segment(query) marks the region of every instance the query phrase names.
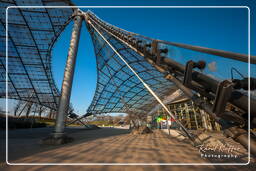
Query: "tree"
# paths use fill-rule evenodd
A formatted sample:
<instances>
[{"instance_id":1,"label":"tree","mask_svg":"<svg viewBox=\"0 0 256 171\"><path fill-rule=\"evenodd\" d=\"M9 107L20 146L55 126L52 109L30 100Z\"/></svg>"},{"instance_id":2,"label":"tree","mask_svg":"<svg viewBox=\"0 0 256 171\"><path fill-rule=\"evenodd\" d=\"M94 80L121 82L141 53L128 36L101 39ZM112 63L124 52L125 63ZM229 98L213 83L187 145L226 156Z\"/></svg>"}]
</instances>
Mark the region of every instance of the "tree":
<instances>
[{"instance_id":1,"label":"tree","mask_svg":"<svg viewBox=\"0 0 256 171\"><path fill-rule=\"evenodd\" d=\"M47 109L47 108L41 105L39 105L38 110L38 114L41 120L42 114L42 113L46 111Z\"/></svg>"},{"instance_id":2,"label":"tree","mask_svg":"<svg viewBox=\"0 0 256 171\"><path fill-rule=\"evenodd\" d=\"M128 114L128 118L126 118L126 121L131 121L129 122L133 125L130 126L137 128L146 124L147 120L146 121L147 117L147 114L145 113L141 113L129 112Z\"/></svg>"},{"instance_id":3,"label":"tree","mask_svg":"<svg viewBox=\"0 0 256 171\"><path fill-rule=\"evenodd\" d=\"M74 108L72 104L69 105L68 114L70 114L74 113Z\"/></svg>"},{"instance_id":4,"label":"tree","mask_svg":"<svg viewBox=\"0 0 256 171\"><path fill-rule=\"evenodd\" d=\"M107 125L113 125L114 124L113 117L109 115L105 118L107 118Z\"/></svg>"},{"instance_id":5,"label":"tree","mask_svg":"<svg viewBox=\"0 0 256 171\"><path fill-rule=\"evenodd\" d=\"M6 113L5 112L1 106L0 107L0 114Z\"/></svg>"},{"instance_id":6,"label":"tree","mask_svg":"<svg viewBox=\"0 0 256 171\"><path fill-rule=\"evenodd\" d=\"M123 118L123 116L121 115L117 116L115 116L113 121L114 123L114 125L116 125L120 123L120 122Z\"/></svg>"},{"instance_id":7,"label":"tree","mask_svg":"<svg viewBox=\"0 0 256 171\"><path fill-rule=\"evenodd\" d=\"M31 102L27 102L27 104L25 105L27 105L26 118L28 118L29 114L30 114L33 103Z\"/></svg>"},{"instance_id":8,"label":"tree","mask_svg":"<svg viewBox=\"0 0 256 171\"><path fill-rule=\"evenodd\" d=\"M34 112L35 115L37 113L40 118L41 118L43 113L45 113L48 109L48 108L39 104L35 103L33 103L30 108L30 104L28 104L28 109L29 107L31 112L30 112L26 115L28 118L29 113Z\"/></svg>"},{"instance_id":9,"label":"tree","mask_svg":"<svg viewBox=\"0 0 256 171\"><path fill-rule=\"evenodd\" d=\"M17 102L15 106L14 107L14 116L17 116L19 110L21 110L21 107L26 103L24 101L18 100L17 101Z\"/></svg>"}]
</instances>

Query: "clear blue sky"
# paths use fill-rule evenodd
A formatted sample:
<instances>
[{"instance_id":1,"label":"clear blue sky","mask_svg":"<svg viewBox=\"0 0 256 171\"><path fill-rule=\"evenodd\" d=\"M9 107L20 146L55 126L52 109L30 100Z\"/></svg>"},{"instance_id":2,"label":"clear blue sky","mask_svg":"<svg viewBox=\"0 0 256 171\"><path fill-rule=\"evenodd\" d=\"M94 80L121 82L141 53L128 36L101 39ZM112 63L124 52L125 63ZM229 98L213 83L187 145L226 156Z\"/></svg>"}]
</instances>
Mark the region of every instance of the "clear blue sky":
<instances>
[{"instance_id":1,"label":"clear blue sky","mask_svg":"<svg viewBox=\"0 0 256 171\"><path fill-rule=\"evenodd\" d=\"M121 28L150 37L169 41L195 45L224 50L247 54L248 53L247 20L247 8L241 9L89 9L102 19ZM96 64L95 57L91 40L84 23L83 24L78 53L72 92L71 101L75 109L78 114L84 114L93 97L96 84ZM149 1L121 1L100 1L94 0L93 2L79 1L72 1L77 5L249 5L254 16L255 11L255 7L250 4L246 4L241 1L236 0L232 1L194 1L186 3L183 1ZM53 51L53 73L58 87L60 88L62 83L63 75L69 44L72 25L71 23L65 30L57 42ZM252 54L256 54L253 45L255 45L255 38L252 39L251 50ZM252 29L256 30L252 22ZM221 69L225 72L225 66ZM227 68L226 72L230 72ZM85 7L84 11L88 10ZM251 34L253 38L254 33Z\"/></svg>"}]
</instances>

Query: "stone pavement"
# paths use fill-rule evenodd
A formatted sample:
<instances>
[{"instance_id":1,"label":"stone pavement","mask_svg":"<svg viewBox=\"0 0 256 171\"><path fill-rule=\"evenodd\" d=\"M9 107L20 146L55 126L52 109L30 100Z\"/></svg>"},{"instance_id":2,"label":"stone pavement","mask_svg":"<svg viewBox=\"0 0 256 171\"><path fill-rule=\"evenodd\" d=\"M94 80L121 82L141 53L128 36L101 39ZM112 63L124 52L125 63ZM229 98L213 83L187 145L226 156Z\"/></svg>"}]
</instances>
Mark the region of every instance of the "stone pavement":
<instances>
[{"instance_id":1,"label":"stone pavement","mask_svg":"<svg viewBox=\"0 0 256 171\"><path fill-rule=\"evenodd\" d=\"M53 147L48 147L32 145L30 153L24 151L29 150L29 144L24 142L29 142L29 139L25 140L21 144L16 146L12 145L12 150L10 151L12 159L9 159L9 162L14 163L92 163L148 163L146 164L154 163L208 163L213 161L207 158L201 157L198 149L194 147L188 142L169 137L169 136L159 130L155 130L154 133L145 135L134 135L128 134L128 130L111 128L102 128L104 129L80 131L69 133L77 139L75 142L61 146ZM252 169L253 165L242 167L233 165L229 166L215 166L211 165L207 166L39 166L6 166L5 163L3 169L8 170L31 170L52 170L61 169L61 171L74 169L77 170L124 170L168 170L206 170L235 170ZM17 137L16 142L22 142ZM238 160L235 162L245 162L242 160ZM20 154L28 154L26 156Z\"/></svg>"}]
</instances>

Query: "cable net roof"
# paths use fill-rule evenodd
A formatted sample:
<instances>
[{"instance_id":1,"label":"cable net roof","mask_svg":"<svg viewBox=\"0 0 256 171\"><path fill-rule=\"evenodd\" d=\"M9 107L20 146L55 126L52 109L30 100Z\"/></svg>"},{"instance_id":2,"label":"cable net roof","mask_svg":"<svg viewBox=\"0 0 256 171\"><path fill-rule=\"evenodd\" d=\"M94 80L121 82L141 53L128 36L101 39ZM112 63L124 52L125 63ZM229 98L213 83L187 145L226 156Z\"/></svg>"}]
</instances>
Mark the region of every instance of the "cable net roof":
<instances>
[{"instance_id":1,"label":"cable net roof","mask_svg":"<svg viewBox=\"0 0 256 171\"><path fill-rule=\"evenodd\" d=\"M117 55L113 50L91 25L92 24L110 43L121 55L125 60L152 89L162 100L170 102L170 97L174 92L177 96L182 96L181 92L177 94L177 89L172 82L165 78L166 74L172 73L178 80L183 80L184 74L184 66L187 61L191 60L195 61L202 60L206 61L207 67L202 71L196 71L218 80L230 79L230 72L231 68L237 68L245 77L248 73L247 63L217 56L211 54L180 47L174 43L153 39L124 30L107 23L100 19L91 12L87 12L88 16L90 20L91 24L87 23L87 27L93 41L97 64L97 85L95 94L92 102L87 111L90 114L117 112L123 112L127 113L131 112L148 112L156 106L157 102L153 96L146 90L144 86ZM0 97L5 97L6 93L5 81L6 71L8 67L8 96L10 98L28 101L46 106L53 109L57 109L59 93L54 82L51 69L51 51L55 42L65 27L71 20L73 12L73 8L8 8L8 66L6 65L5 45L6 31L5 9L9 6L67 6L74 5L68 0L0 0L0 10L1 14L0 19L0 40L1 44L0 49ZM177 72L173 72L170 70L166 73L161 72L144 57L149 51L152 58L163 55L175 61L182 69ZM149 46L154 45L157 41L157 49ZM255 72L251 75L255 78ZM255 65L250 65L255 69Z\"/></svg>"},{"instance_id":2,"label":"cable net roof","mask_svg":"<svg viewBox=\"0 0 256 171\"><path fill-rule=\"evenodd\" d=\"M95 30L91 25L87 23L87 27L91 35L94 46L94 50L96 55L97 67L97 85L95 95L91 104L87 112L90 113L96 113L123 112L127 113L132 112L148 112L158 103L155 99L144 86L125 64ZM163 74L158 71L139 54L110 34L105 31L98 22L92 19L91 22L100 32L122 56L127 62L152 89L158 96L163 97L171 94L177 90L173 83L165 79Z\"/></svg>"},{"instance_id":3,"label":"cable net roof","mask_svg":"<svg viewBox=\"0 0 256 171\"><path fill-rule=\"evenodd\" d=\"M238 69L241 74L246 77L248 74L248 64L246 61L247 55L245 55L206 48L186 45L154 39L124 30L108 23L102 20L90 11L86 13L87 19L87 27L91 35L97 60L97 83L96 92L92 102L88 110L88 114L92 114L114 112L123 112L127 113L132 112L143 112L150 113L158 103L155 99L138 79L118 56L109 45L102 37L103 36L125 60L164 102L169 103L177 98L185 97L184 95L174 84L174 83L166 78L167 74L172 74L178 80L183 81L185 68L186 63L191 60L196 61L205 61L206 67L202 70L195 68L194 71L217 83L223 80L229 79L233 79L230 71L234 68ZM164 60L163 57L172 60L171 64L173 68L163 69L163 72L158 69L163 61L158 62L158 60ZM200 84L209 92L206 92L209 98L214 97L210 93L215 93L216 89L214 88L209 89L208 83L200 80ZM235 58L235 56L242 56L241 62ZM241 79L237 74L233 77ZM246 96L246 92L242 91L240 92ZM250 67L256 67L252 63ZM149 59L154 60L151 63Z\"/></svg>"},{"instance_id":4,"label":"cable net roof","mask_svg":"<svg viewBox=\"0 0 256 171\"><path fill-rule=\"evenodd\" d=\"M59 93L54 82L51 69L51 50L57 38L68 23L73 12L73 8L9 8L8 11L8 97L11 98L34 102L48 107L53 109L57 108ZM5 97L5 73L7 66L6 66L5 43L6 26L5 11L8 6L69 6L73 4L68 0L0 0L0 13L1 11L0 20L0 42L1 46L0 51L0 97Z\"/></svg>"}]
</instances>

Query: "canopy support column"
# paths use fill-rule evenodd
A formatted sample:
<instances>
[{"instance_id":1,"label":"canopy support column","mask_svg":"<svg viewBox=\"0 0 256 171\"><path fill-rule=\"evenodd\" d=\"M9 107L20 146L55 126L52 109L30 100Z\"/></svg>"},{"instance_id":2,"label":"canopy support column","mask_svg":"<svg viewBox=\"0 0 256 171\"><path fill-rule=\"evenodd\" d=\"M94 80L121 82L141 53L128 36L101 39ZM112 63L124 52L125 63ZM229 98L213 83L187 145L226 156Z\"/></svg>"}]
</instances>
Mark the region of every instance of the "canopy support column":
<instances>
[{"instance_id":1,"label":"canopy support column","mask_svg":"<svg viewBox=\"0 0 256 171\"><path fill-rule=\"evenodd\" d=\"M67 58L64 74L63 83L62 81L61 95L59 100L59 104L56 117L55 129L52 135L42 140L42 144L54 145L58 144L62 144L70 142L74 139L68 137L64 134L65 122L66 117L68 113L69 106L72 87L73 78L75 67L79 41L82 23L83 18L80 14L80 11L76 10L74 14L74 18L73 19L74 23L72 32L71 36L70 45Z\"/></svg>"},{"instance_id":2,"label":"canopy support column","mask_svg":"<svg viewBox=\"0 0 256 171\"><path fill-rule=\"evenodd\" d=\"M75 66L79 40L82 23L82 17L78 15L74 17L74 24L71 37L69 50L67 59L66 64L63 81L62 84L61 95L60 99L59 104L56 121L55 130L53 134L55 138L57 138L62 137L64 133L65 121L69 107L71 93L73 78Z\"/></svg>"}]
</instances>

